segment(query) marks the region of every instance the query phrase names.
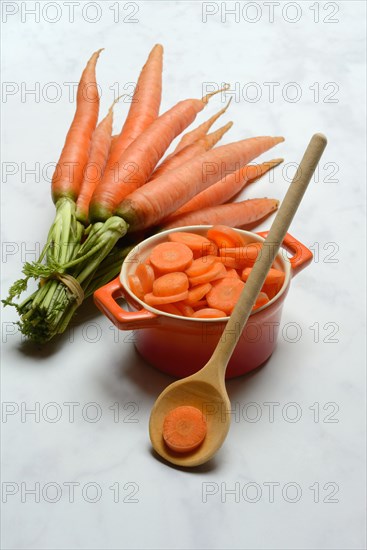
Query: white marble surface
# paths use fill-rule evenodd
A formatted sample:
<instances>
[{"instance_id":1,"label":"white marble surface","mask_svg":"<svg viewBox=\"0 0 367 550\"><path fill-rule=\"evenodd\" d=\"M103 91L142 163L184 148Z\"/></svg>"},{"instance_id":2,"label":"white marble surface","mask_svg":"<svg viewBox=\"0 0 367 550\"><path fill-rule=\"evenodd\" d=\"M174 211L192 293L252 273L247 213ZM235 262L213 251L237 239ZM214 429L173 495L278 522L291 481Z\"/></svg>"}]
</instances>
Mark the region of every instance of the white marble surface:
<instances>
[{"instance_id":1,"label":"white marble surface","mask_svg":"<svg viewBox=\"0 0 367 550\"><path fill-rule=\"evenodd\" d=\"M300 2L275 6L274 23L269 22L269 7L257 2L257 23L245 21L256 17L254 2L238 20L224 12L235 3L207 3L207 11L219 11L203 22L201 2L153 2L137 2L137 14L133 3L119 5L120 22L113 22L117 2L99 2L101 19L95 23L83 20L82 13L91 20L97 13L91 3L75 2L75 22L69 22L67 2L42 3L39 23L29 12L35 2L4 2L2 75L8 93L3 98L3 170L19 169L2 182L3 228L3 293L18 275L26 252L44 239L53 215L47 177L22 176L22 169L56 160L75 106L69 100L66 82L77 81L83 64L93 50L105 46L98 68L104 110L112 102L114 86L133 82L150 47L159 40L165 47L163 109L184 97L200 97L203 82L229 82L246 96L234 101L226 118L236 121L227 141L258 134L284 135L287 141L265 157L284 156L287 163L298 162L309 137L316 131L327 133L329 140L317 180L309 190L290 231L308 246L318 247L320 257L294 280L283 311L282 326L285 335L265 368L251 376L231 381L227 387L236 412L226 444L212 463L193 472L168 467L152 456L147 431L148 414L156 396L171 380L145 363L135 352L131 334L113 332L109 322L91 305L84 308L76 325L63 339L38 351L23 344L11 324L16 315L8 308L3 311L2 416L2 547L8 549L296 549L364 549L364 413L366 402L364 359L363 290L364 270L363 251L365 172L363 86L365 2ZM277 170L273 183L267 178L247 190L244 196L284 196L292 167ZM263 95L258 102L249 102L256 90L245 86L254 81ZM303 96L296 102L289 102L296 90L287 85L295 81ZM61 97L53 103L49 82L57 83ZM269 101L269 82L276 82L274 101ZM218 97L205 113L214 113L221 103ZM39 85L40 97L23 93ZM128 105L120 106L116 129ZM39 407L39 419L25 412ZM293 344L296 326L303 332ZM137 19L136 24L122 21L128 17ZM39 497L26 492L36 487ZM74 483L75 495L71 498L70 483ZM268 414L274 403L274 421ZM98 410L101 418L91 422Z\"/></svg>"}]
</instances>

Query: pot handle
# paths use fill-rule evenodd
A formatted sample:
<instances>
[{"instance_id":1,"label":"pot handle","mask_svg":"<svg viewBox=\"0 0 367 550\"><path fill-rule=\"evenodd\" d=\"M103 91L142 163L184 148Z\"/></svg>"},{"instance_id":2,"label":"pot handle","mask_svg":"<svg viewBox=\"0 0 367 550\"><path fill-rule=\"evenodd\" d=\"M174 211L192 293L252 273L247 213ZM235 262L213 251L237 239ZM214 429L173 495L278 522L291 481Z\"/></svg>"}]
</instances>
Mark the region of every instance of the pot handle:
<instances>
[{"instance_id":1,"label":"pot handle","mask_svg":"<svg viewBox=\"0 0 367 550\"><path fill-rule=\"evenodd\" d=\"M130 330L150 327L156 324L160 316L141 308L139 311L130 312L125 310L116 302L116 298L125 297L125 290L118 275L114 280L94 292L94 301L96 305L112 322L116 326L121 330Z\"/></svg>"},{"instance_id":2,"label":"pot handle","mask_svg":"<svg viewBox=\"0 0 367 550\"><path fill-rule=\"evenodd\" d=\"M293 254L289 259L292 269L292 274L295 275L309 265L313 259L313 255L311 251L303 244L297 240L291 235L287 232L282 243L283 247ZM265 231L259 232L257 234L265 239L270 231Z\"/></svg>"}]
</instances>

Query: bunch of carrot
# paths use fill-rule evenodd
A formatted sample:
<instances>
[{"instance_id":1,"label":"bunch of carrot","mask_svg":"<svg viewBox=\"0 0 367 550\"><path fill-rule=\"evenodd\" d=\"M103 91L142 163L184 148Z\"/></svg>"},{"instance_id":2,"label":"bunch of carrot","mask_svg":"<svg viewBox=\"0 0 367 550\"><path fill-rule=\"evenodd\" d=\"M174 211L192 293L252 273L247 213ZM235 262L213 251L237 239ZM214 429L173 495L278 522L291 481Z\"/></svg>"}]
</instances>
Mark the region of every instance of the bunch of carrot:
<instances>
[{"instance_id":1,"label":"bunch of carrot","mask_svg":"<svg viewBox=\"0 0 367 550\"><path fill-rule=\"evenodd\" d=\"M239 202L230 202L247 184L254 181L283 160L277 159L258 165L248 165L258 156L283 141L283 137L255 137L216 147L217 143L233 124L229 123L212 133L208 133L213 124L226 110L228 105L199 126L183 135L173 152L160 162L173 140L185 131L207 104L213 93L199 99L185 99L159 116L162 86L163 47L157 44L152 50L140 74L127 117L119 135L112 136L114 102L105 117L98 123L100 101L96 79L96 66L101 50L94 53L83 71L78 88L75 114L52 180L52 197L57 211L44 248L38 262L24 264L24 278L14 283L5 302L16 307L20 317L19 325L22 332L34 341L43 342L64 331L83 299L117 275L126 254L144 236L144 232L195 224L223 224L234 227L252 226L277 209L278 201L271 199L255 199ZM39 279L39 288L20 305L14 301L26 288L29 278Z\"/></svg>"}]
</instances>

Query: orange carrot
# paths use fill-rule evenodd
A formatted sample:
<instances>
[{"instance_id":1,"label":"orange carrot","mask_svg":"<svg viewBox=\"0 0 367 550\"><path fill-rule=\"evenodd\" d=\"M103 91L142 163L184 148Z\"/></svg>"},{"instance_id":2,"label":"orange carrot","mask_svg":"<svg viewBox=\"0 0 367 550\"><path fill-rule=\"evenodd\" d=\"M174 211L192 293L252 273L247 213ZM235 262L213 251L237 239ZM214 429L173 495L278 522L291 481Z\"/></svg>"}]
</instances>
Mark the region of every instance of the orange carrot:
<instances>
[{"instance_id":1,"label":"orange carrot","mask_svg":"<svg viewBox=\"0 0 367 550\"><path fill-rule=\"evenodd\" d=\"M245 285L241 280L230 277L224 277L219 283L212 287L212 288L206 296L209 307L221 310L222 311L229 315L232 313L234 307L238 301L240 295Z\"/></svg>"},{"instance_id":2,"label":"orange carrot","mask_svg":"<svg viewBox=\"0 0 367 550\"><path fill-rule=\"evenodd\" d=\"M247 165L240 169L226 176L221 180L211 186L207 189L199 193L170 216L167 221L172 220L177 216L205 208L222 204L227 202L240 192L247 185L256 181L268 171L284 161L281 159L275 159L258 165Z\"/></svg>"},{"instance_id":3,"label":"orange carrot","mask_svg":"<svg viewBox=\"0 0 367 550\"><path fill-rule=\"evenodd\" d=\"M187 291L189 287L189 282L188 278L186 274L182 272L172 272L164 275L156 279L153 283L153 294L156 296L169 296L173 294L178 294Z\"/></svg>"},{"instance_id":4,"label":"orange carrot","mask_svg":"<svg viewBox=\"0 0 367 550\"><path fill-rule=\"evenodd\" d=\"M205 237L194 233L179 231L181 232L173 232L168 235L168 240L172 242L179 242L184 244L190 248L194 252L204 250L202 249L208 250L211 245L211 241Z\"/></svg>"},{"instance_id":5,"label":"orange carrot","mask_svg":"<svg viewBox=\"0 0 367 550\"><path fill-rule=\"evenodd\" d=\"M260 292L252 309L255 310L261 307L267 303L269 302L269 298L266 293L262 292Z\"/></svg>"},{"instance_id":6,"label":"orange carrot","mask_svg":"<svg viewBox=\"0 0 367 550\"><path fill-rule=\"evenodd\" d=\"M86 224L88 219L88 215L89 203L95 188L100 180L104 171L111 145L111 136L113 120L113 108L115 104L120 98L117 98L113 103L104 119L98 125L94 131L92 138L89 159L84 171L84 176L77 201L77 208L76 212L78 220Z\"/></svg>"},{"instance_id":7,"label":"orange carrot","mask_svg":"<svg viewBox=\"0 0 367 550\"><path fill-rule=\"evenodd\" d=\"M190 277L195 277L204 273L208 271L212 266L216 260L216 257L213 255L205 255L193 261L189 268L186 269L186 274Z\"/></svg>"},{"instance_id":8,"label":"orange carrot","mask_svg":"<svg viewBox=\"0 0 367 550\"><path fill-rule=\"evenodd\" d=\"M147 293L149 294L144 295L144 302L153 307L156 305L169 304L184 300L188 297L188 290L180 293L166 296L157 296L152 293Z\"/></svg>"},{"instance_id":9,"label":"orange carrot","mask_svg":"<svg viewBox=\"0 0 367 550\"><path fill-rule=\"evenodd\" d=\"M161 311L175 315L179 315L180 316L182 315L182 311L180 310L178 306L178 302L174 303L176 304L170 304L172 303L166 304L154 305L155 308L160 310Z\"/></svg>"},{"instance_id":10,"label":"orange carrot","mask_svg":"<svg viewBox=\"0 0 367 550\"><path fill-rule=\"evenodd\" d=\"M176 305L182 315L186 317L190 317L193 315L194 311L194 309L188 304L184 302L177 302Z\"/></svg>"},{"instance_id":11,"label":"orange carrot","mask_svg":"<svg viewBox=\"0 0 367 550\"><path fill-rule=\"evenodd\" d=\"M178 135L194 120L197 115L207 104L211 94L201 99L188 99L180 102L156 119L144 132L140 134L122 154L117 158L118 143L115 145L113 154L109 159L102 180L96 189L92 197L90 209L92 221L104 221L113 214L117 207L124 198L145 183L149 178L158 162L174 138Z\"/></svg>"},{"instance_id":12,"label":"orange carrot","mask_svg":"<svg viewBox=\"0 0 367 550\"><path fill-rule=\"evenodd\" d=\"M193 212L176 218L161 228L165 230L180 227L194 225L213 225L219 223L228 225L232 227L241 227L254 222L261 220L275 211L278 207L279 201L274 199L262 198L264 199L250 199L236 203L230 203L214 207L207 208L200 211Z\"/></svg>"},{"instance_id":13,"label":"orange carrot","mask_svg":"<svg viewBox=\"0 0 367 550\"><path fill-rule=\"evenodd\" d=\"M284 281L285 277L285 273L279 270L272 268L271 268L268 273L264 282L264 285L277 285L281 287ZM252 268L251 267L247 267L243 269L242 274L242 280L246 282L252 270Z\"/></svg>"},{"instance_id":14,"label":"orange carrot","mask_svg":"<svg viewBox=\"0 0 367 550\"><path fill-rule=\"evenodd\" d=\"M215 262L210 268L209 270L195 277L190 277L189 279L190 285L194 286L195 285L201 285L205 283L209 283L219 278L222 278L226 276L226 270L224 265L220 262Z\"/></svg>"},{"instance_id":15,"label":"orange carrot","mask_svg":"<svg viewBox=\"0 0 367 550\"><path fill-rule=\"evenodd\" d=\"M144 292L144 294L151 292L153 287L155 276L153 268L149 265L145 264L139 264L136 269L135 274L139 279Z\"/></svg>"},{"instance_id":16,"label":"orange carrot","mask_svg":"<svg viewBox=\"0 0 367 550\"><path fill-rule=\"evenodd\" d=\"M222 248L219 252L221 260L224 264L235 269L239 269L253 266L258 256L263 250L263 242L256 242L254 243L250 243L244 246L239 246L231 248L227 247Z\"/></svg>"},{"instance_id":17,"label":"orange carrot","mask_svg":"<svg viewBox=\"0 0 367 550\"><path fill-rule=\"evenodd\" d=\"M194 259L195 259L206 256L207 255L212 255L216 256L218 253L218 248L214 242L212 241L211 240L209 245L205 245L199 250L194 251Z\"/></svg>"},{"instance_id":18,"label":"orange carrot","mask_svg":"<svg viewBox=\"0 0 367 550\"><path fill-rule=\"evenodd\" d=\"M218 318L227 317L227 314L223 311L218 309L212 308L204 308L196 311L192 316L194 318Z\"/></svg>"},{"instance_id":19,"label":"orange carrot","mask_svg":"<svg viewBox=\"0 0 367 550\"><path fill-rule=\"evenodd\" d=\"M219 249L220 254L223 247L243 247L246 243L243 237L240 233L229 227L225 225L216 225L208 229L207 234L208 238L215 242Z\"/></svg>"},{"instance_id":20,"label":"orange carrot","mask_svg":"<svg viewBox=\"0 0 367 550\"><path fill-rule=\"evenodd\" d=\"M258 180L269 171L277 166L283 162L284 162L284 158L277 158L268 161L264 161L263 163L251 165L248 165L248 171L245 175L246 179L247 177L246 185L256 182ZM233 195L230 199L234 196Z\"/></svg>"},{"instance_id":21,"label":"orange carrot","mask_svg":"<svg viewBox=\"0 0 367 550\"><path fill-rule=\"evenodd\" d=\"M238 269L242 269L245 265L243 260L236 257L225 256L221 256L220 259L226 268L237 270Z\"/></svg>"},{"instance_id":22,"label":"orange carrot","mask_svg":"<svg viewBox=\"0 0 367 550\"><path fill-rule=\"evenodd\" d=\"M137 275L130 275L128 278L129 285L131 290L138 298L143 299L144 295L145 294L139 278Z\"/></svg>"},{"instance_id":23,"label":"orange carrot","mask_svg":"<svg viewBox=\"0 0 367 550\"><path fill-rule=\"evenodd\" d=\"M181 271L185 270L191 263L193 258L193 254L190 248L189 248L183 243L163 242L154 247L150 256L150 261L153 267L163 273L167 273Z\"/></svg>"},{"instance_id":24,"label":"orange carrot","mask_svg":"<svg viewBox=\"0 0 367 550\"><path fill-rule=\"evenodd\" d=\"M97 61L102 48L93 54L89 60L82 74L78 87L76 102L76 111L69 130L66 137L65 143L58 162L52 180L52 197L55 204L61 197L69 197L76 202L83 179L84 170L88 160L90 146L93 133L97 124L99 108L99 95L96 80L95 70Z\"/></svg>"},{"instance_id":25,"label":"orange carrot","mask_svg":"<svg viewBox=\"0 0 367 550\"><path fill-rule=\"evenodd\" d=\"M201 411L195 407L185 405L178 407L170 411L165 417L163 425L163 438L167 446L173 451L179 453L186 453L194 450L202 443L205 438L207 430L206 422Z\"/></svg>"},{"instance_id":26,"label":"orange carrot","mask_svg":"<svg viewBox=\"0 0 367 550\"><path fill-rule=\"evenodd\" d=\"M192 308L193 307L197 312L200 309L207 308L208 306L206 299L203 299L193 304Z\"/></svg>"},{"instance_id":27,"label":"orange carrot","mask_svg":"<svg viewBox=\"0 0 367 550\"><path fill-rule=\"evenodd\" d=\"M276 296L281 289L283 285L274 284L270 285L268 285L264 284L261 290L267 294L269 298L269 300Z\"/></svg>"},{"instance_id":28,"label":"orange carrot","mask_svg":"<svg viewBox=\"0 0 367 550\"><path fill-rule=\"evenodd\" d=\"M212 286L210 283L204 283L199 285L198 285L193 288L189 290L188 296L185 301L185 303L191 306L195 307L195 305L205 297L207 293L211 290Z\"/></svg>"},{"instance_id":29,"label":"orange carrot","mask_svg":"<svg viewBox=\"0 0 367 550\"><path fill-rule=\"evenodd\" d=\"M226 106L196 128L184 134L172 154L172 156L176 154L181 150L191 144L204 137L207 133L211 127L221 115L225 113L229 106L231 102L232 98L231 97Z\"/></svg>"},{"instance_id":30,"label":"orange carrot","mask_svg":"<svg viewBox=\"0 0 367 550\"><path fill-rule=\"evenodd\" d=\"M237 270L233 268L227 268L227 273L226 277L232 277L238 279L240 279L240 276Z\"/></svg>"},{"instance_id":31,"label":"orange carrot","mask_svg":"<svg viewBox=\"0 0 367 550\"><path fill-rule=\"evenodd\" d=\"M170 215L198 193L220 180L227 173L233 171L246 164L268 149L283 141L284 138L275 138L267 136L243 140L218 147L180 166L175 170L167 173L138 189L122 201L116 210L117 215L121 216L129 225L129 230L143 229L157 223Z\"/></svg>"},{"instance_id":32,"label":"orange carrot","mask_svg":"<svg viewBox=\"0 0 367 550\"><path fill-rule=\"evenodd\" d=\"M171 156L171 155L164 160L153 173L149 180L149 182L161 176L167 172L174 169L195 157L211 149L223 136L232 126L234 122L230 122L225 125L214 132L198 140L182 149L177 153Z\"/></svg>"},{"instance_id":33,"label":"orange carrot","mask_svg":"<svg viewBox=\"0 0 367 550\"><path fill-rule=\"evenodd\" d=\"M115 136L111 157L112 164L118 161L119 157L138 136L155 121L158 116L161 101L162 85L163 55L163 48L160 44L156 44L151 51L146 62L141 71L132 98L128 114L120 134Z\"/></svg>"}]
</instances>

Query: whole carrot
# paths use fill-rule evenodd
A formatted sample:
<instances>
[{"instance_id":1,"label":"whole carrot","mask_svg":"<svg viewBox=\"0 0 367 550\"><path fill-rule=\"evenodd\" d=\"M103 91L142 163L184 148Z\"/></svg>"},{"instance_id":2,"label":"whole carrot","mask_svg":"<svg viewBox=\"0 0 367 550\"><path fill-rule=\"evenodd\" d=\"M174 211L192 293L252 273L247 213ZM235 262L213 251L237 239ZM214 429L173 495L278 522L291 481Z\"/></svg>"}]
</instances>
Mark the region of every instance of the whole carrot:
<instances>
[{"instance_id":1,"label":"whole carrot","mask_svg":"<svg viewBox=\"0 0 367 550\"><path fill-rule=\"evenodd\" d=\"M232 126L234 122L230 122L213 132L203 137L188 145L172 156L168 157L158 167L153 173L149 181L151 181L156 178L169 171L175 169L179 166L195 157L211 149L223 136Z\"/></svg>"},{"instance_id":2,"label":"whole carrot","mask_svg":"<svg viewBox=\"0 0 367 550\"><path fill-rule=\"evenodd\" d=\"M104 171L111 145L111 138L113 119L113 108L115 104L120 98L117 98L110 107L107 114L104 118L98 125L93 134L88 162L85 168L83 181L80 190L76 205L76 211L77 219L85 225L88 220L88 215L89 203L95 188L102 177Z\"/></svg>"},{"instance_id":3,"label":"whole carrot","mask_svg":"<svg viewBox=\"0 0 367 550\"><path fill-rule=\"evenodd\" d=\"M128 114L120 133L116 135L113 141L112 155L112 163L116 162L124 150L158 117L161 100L162 86L163 54L163 46L157 43L151 51L145 64L142 69L137 82L132 99Z\"/></svg>"},{"instance_id":4,"label":"whole carrot","mask_svg":"<svg viewBox=\"0 0 367 550\"><path fill-rule=\"evenodd\" d=\"M170 216L168 222L178 216L207 207L219 205L227 202L240 192L246 186L250 183L257 180L268 171L284 161L282 159L276 159L256 165L247 165L228 175L219 181L195 196Z\"/></svg>"},{"instance_id":5,"label":"whole carrot","mask_svg":"<svg viewBox=\"0 0 367 550\"><path fill-rule=\"evenodd\" d=\"M179 216L172 221L162 226L162 230L195 225L215 225L220 224L232 227L242 227L249 224L253 224L269 215L278 208L279 201L274 199L262 198L260 199L250 199L240 202L234 203L230 203L204 209Z\"/></svg>"},{"instance_id":6,"label":"whole carrot","mask_svg":"<svg viewBox=\"0 0 367 550\"><path fill-rule=\"evenodd\" d=\"M156 119L122 154L116 163L111 164L116 155L111 155L105 170L102 180L96 188L92 197L90 208L90 215L93 222L106 220L111 216L119 204L124 198L142 185L147 182L157 164L175 137L181 133L195 119L197 115L207 104L209 99L215 93L211 93L201 99L188 99L180 102Z\"/></svg>"},{"instance_id":7,"label":"whole carrot","mask_svg":"<svg viewBox=\"0 0 367 550\"><path fill-rule=\"evenodd\" d=\"M223 178L225 174L235 171L280 142L284 141L284 137L274 137L267 136L247 139L221 146L207 152L152 181L148 183L124 199L116 210L116 214L122 217L129 225L129 231L141 229L154 225L170 215L197 194Z\"/></svg>"},{"instance_id":8,"label":"whole carrot","mask_svg":"<svg viewBox=\"0 0 367 550\"><path fill-rule=\"evenodd\" d=\"M52 197L55 204L61 197L68 197L74 201L77 199L83 179L84 170L88 160L90 144L98 120L99 104L99 95L96 80L95 70L97 61L102 48L93 54L87 64L82 74L78 87L76 102L76 111L71 125L66 138L64 146L52 179Z\"/></svg>"},{"instance_id":9,"label":"whole carrot","mask_svg":"<svg viewBox=\"0 0 367 550\"><path fill-rule=\"evenodd\" d=\"M212 126L220 116L226 112L231 102L232 98L231 97L226 106L220 110L206 121L205 121L196 128L184 134L173 152L172 156L178 153L182 149L200 139L204 137Z\"/></svg>"}]
</instances>

